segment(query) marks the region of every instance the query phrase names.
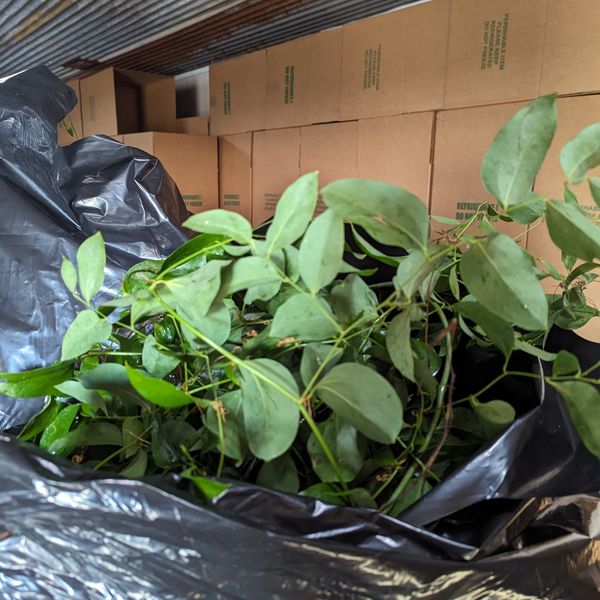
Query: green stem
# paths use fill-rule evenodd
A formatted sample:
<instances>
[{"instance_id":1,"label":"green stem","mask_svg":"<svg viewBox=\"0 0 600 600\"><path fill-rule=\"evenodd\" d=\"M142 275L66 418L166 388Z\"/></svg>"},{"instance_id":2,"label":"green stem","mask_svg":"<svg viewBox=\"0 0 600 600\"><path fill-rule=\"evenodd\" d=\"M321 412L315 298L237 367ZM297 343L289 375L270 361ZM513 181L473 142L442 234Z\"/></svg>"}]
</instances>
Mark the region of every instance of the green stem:
<instances>
[{"instance_id":1,"label":"green stem","mask_svg":"<svg viewBox=\"0 0 600 600\"><path fill-rule=\"evenodd\" d=\"M194 335L218 353L225 357L240 369L244 369L250 373L256 378L261 380L295 403L321 446L326 456L339 479L343 479L337 463L314 421L304 406L301 398L297 398L293 394L250 366L247 362L239 358L203 334L196 328L179 315L155 293L154 294L158 301L164 306L166 311L175 319L190 330ZM346 490L346 484L342 484Z\"/></svg>"}]
</instances>

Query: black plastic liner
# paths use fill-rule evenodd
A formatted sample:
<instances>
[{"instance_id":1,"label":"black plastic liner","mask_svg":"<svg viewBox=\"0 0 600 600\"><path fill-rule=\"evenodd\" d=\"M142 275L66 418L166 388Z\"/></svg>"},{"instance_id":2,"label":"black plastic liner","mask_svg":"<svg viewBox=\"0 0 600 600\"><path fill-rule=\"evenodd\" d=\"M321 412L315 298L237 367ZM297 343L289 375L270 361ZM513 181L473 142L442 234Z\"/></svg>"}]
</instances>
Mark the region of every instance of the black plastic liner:
<instances>
[{"instance_id":1,"label":"black plastic liner","mask_svg":"<svg viewBox=\"0 0 600 600\"><path fill-rule=\"evenodd\" d=\"M0 599L137 598L148 600L217 598L450 599L597 599L600 595L600 463L583 446L560 399L552 390L508 379L492 393L520 408L520 416L508 429L396 520L374 511L326 505L319 501L237 483L206 506L189 494L178 479L134 481L95 473L0 435ZM110 244L110 287L126 267L140 258L160 257L184 239L159 204L180 198L157 161L105 138L84 139L62 152L55 150L54 125L72 105L71 93L41 68L0 85L0 127L13 133L10 144L0 135L0 193L10 225L2 229L1 259L22 265L25 282L4 267L1 366L13 370L52 360L73 310L58 281L57 268L62 254L72 257L79 240L100 228ZM572 350L586 367L599 358L599 348L566 332L555 331L549 343ZM465 351L458 368L486 377L498 367L492 355ZM12 400L3 403L4 423L18 424L32 406ZM16 224L28 235L18 239Z\"/></svg>"},{"instance_id":2,"label":"black plastic liner","mask_svg":"<svg viewBox=\"0 0 600 600\"><path fill-rule=\"evenodd\" d=\"M41 67L17 75L0 84L0 329L2 336L0 347L0 371L16 371L50 364L59 357L62 337L78 308L60 279L60 268L63 255L73 261L80 242L100 230L107 244L107 290L118 288L124 270L143 259L162 259L187 239L178 226L187 216L184 204L173 182L156 159L106 137L96 136L80 140L65 148L57 146L57 125L77 102L74 91ZM23 424L40 409L41 400L17 401L0 396L0 431Z\"/></svg>"}]
</instances>

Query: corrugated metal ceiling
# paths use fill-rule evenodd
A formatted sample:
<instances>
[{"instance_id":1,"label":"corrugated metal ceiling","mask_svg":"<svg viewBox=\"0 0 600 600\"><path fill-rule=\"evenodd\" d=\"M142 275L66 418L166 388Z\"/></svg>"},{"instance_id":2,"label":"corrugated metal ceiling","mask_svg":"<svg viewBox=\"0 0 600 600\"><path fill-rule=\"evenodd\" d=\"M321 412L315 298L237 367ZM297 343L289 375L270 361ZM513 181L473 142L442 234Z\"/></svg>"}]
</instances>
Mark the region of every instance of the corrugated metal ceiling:
<instances>
[{"instance_id":1,"label":"corrugated metal ceiling","mask_svg":"<svg viewBox=\"0 0 600 600\"><path fill-rule=\"evenodd\" d=\"M44 63L62 78L80 74L82 67L103 64L169 74L179 74L193 70L219 60L268 46L412 3L417 0L0 0L0 77Z\"/></svg>"}]
</instances>

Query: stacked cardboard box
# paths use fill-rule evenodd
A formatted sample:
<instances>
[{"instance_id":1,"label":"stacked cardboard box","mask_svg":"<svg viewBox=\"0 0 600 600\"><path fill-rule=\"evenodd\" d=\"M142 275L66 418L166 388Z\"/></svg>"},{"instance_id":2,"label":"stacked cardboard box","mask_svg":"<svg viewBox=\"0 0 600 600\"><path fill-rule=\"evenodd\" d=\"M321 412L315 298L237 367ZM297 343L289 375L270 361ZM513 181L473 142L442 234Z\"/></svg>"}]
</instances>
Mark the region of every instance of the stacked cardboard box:
<instances>
[{"instance_id":1,"label":"stacked cardboard box","mask_svg":"<svg viewBox=\"0 0 600 600\"><path fill-rule=\"evenodd\" d=\"M179 189L189 211L193 213L218 207L218 166L217 139L208 135L208 119L199 117L176 119L175 93L175 80L170 77L113 68L107 68L82 79L68 82L77 94L78 103L74 110L59 127L59 143L65 145L80 137L98 134L108 135L127 145L141 149L159 158ZM71 136L67 127L76 135Z\"/></svg>"},{"instance_id":2,"label":"stacked cardboard box","mask_svg":"<svg viewBox=\"0 0 600 600\"><path fill-rule=\"evenodd\" d=\"M233 196L243 198L238 206L257 224L270 217L284 188L302 173L320 169L321 186L336 178L355 176L389 181L410 189L428 203L431 213L464 221L471 218L479 205L494 202L481 183L480 168L484 153L503 124L530 100L542 94L558 93L559 130L546 164L535 184L535 191L555 196L561 193L563 178L558 159L558 148L585 125L600 120L600 77L600 56L595 49L595 33L600 26L600 2L591 0L433 0L271 48L211 67L211 125L214 135L240 134L244 136L243 168L227 158L228 144L221 144L221 206L234 209ZM525 226L497 221L493 224L551 263L560 264L559 255L541 228L528 230ZM587 189L581 192L584 203L596 211ZM600 306L600 283L591 293ZM435 224L433 235L443 234L444 225Z\"/></svg>"}]
</instances>

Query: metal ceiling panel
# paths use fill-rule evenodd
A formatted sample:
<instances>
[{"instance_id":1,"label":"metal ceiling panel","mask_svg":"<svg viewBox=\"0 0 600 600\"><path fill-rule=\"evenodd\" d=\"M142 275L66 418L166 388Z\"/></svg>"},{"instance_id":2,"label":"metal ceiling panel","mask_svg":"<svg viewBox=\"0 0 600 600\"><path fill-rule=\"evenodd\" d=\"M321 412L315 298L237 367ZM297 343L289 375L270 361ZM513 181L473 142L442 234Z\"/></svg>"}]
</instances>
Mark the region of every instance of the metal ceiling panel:
<instances>
[{"instance_id":1,"label":"metal ceiling panel","mask_svg":"<svg viewBox=\"0 0 600 600\"><path fill-rule=\"evenodd\" d=\"M417 0L0 0L0 77L44 63L62 78L79 74L83 66L110 65L168 74L178 74L197 69L213 62L282 42L412 3Z\"/></svg>"}]
</instances>

